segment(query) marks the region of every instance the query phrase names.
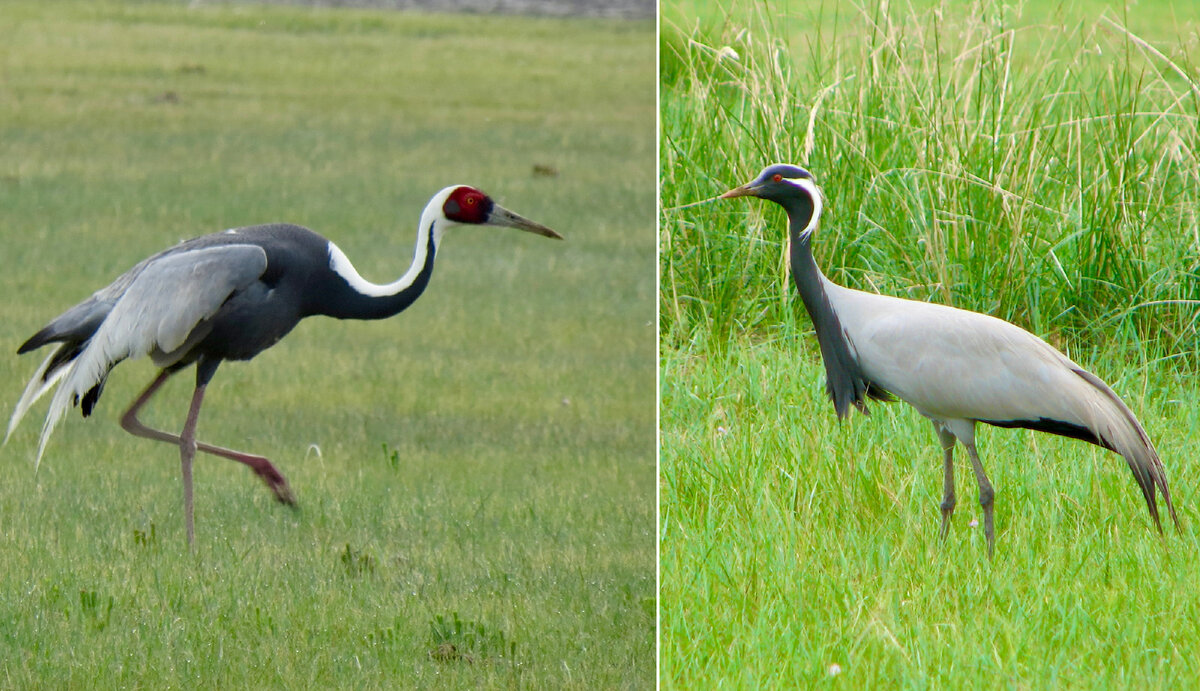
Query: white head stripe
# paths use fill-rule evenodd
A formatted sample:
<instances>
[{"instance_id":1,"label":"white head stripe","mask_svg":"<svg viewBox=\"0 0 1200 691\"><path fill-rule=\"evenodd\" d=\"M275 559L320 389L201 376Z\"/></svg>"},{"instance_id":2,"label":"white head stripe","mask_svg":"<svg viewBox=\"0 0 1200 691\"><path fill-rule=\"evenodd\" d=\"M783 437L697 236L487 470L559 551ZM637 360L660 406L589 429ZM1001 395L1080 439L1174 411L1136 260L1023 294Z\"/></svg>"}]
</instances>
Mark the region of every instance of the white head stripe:
<instances>
[{"instance_id":1,"label":"white head stripe","mask_svg":"<svg viewBox=\"0 0 1200 691\"><path fill-rule=\"evenodd\" d=\"M781 182L786 183L806 192L812 200L813 206L813 211L812 216L808 224L801 232L801 234L811 233L817 228L823 209L823 195L821 189L812 178L784 178Z\"/></svg>"}]
</instances>

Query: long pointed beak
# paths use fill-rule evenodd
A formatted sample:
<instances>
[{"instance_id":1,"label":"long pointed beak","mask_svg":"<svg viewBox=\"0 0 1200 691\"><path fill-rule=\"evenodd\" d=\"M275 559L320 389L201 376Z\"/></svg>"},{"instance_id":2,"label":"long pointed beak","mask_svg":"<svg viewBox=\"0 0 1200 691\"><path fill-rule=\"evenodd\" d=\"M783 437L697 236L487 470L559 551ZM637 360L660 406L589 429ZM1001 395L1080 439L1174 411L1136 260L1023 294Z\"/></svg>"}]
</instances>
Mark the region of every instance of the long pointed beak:
<instances>
[{"instance_id":1,"label":"long pointed beak","mask_svg":"<svg viewBox=\"0 0 1200 691\"><path fill-rule=\"evenodd\" d=\"M749 196L757 196L757 191L752 182L730 190L722 194L719 198L726 199Z\"/></svg>"},{"instance_id":2,"label":"long pointed beak","mask_svg":"<svg viewBox=\"0 0 1200 691\"><path fill-rule=\"evenodd\" d=\"M492 209L485 224L494 226L509 227L555 239L564 239L561 235L547 227L523 217L502 207L494 203Z\"/></svg>"}]
</instances>

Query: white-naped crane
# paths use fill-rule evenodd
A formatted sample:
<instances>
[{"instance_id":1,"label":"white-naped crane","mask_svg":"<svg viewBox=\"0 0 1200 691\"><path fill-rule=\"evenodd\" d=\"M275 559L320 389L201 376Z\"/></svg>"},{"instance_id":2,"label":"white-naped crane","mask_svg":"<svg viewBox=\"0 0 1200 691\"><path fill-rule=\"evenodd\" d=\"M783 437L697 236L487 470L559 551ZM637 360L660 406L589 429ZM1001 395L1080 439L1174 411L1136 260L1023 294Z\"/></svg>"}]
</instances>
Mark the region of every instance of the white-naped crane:
<instances>
[{"instance_id":1,"label":"white-naped crane","mask_svg":"<svg viewBox=\"0 0 1200 691\"><path fill-rule=\"evenodd\" d=\"M192 463L197 450L244 463L266 482L278 501L292 506L296 502L284 477L267 458L198 442L195 433L206 386L223 360L248 360L280 340L304 317L322 315L343 319L381 319L395 315L413 303L427 287L444 231L456 225L509 227L561 240L557 232L505 209L475 187L456 185L441 190L429 201L420 218L412 265L400 279L382 286L365 280L335 243L306 228L284 223L233 229L188 240L144 260L87 299L57 317L18 348L18 355L56 343L26 387L12 414L5 442L34 402L58 383L42 429L37 452L39 464L51 432L70 407L79 406L85 418L92 413L111 369L123 360L148 355L161 371L121 417L122 428L134 435L178 445L181 459L187 538L194 545ZM196 384L181 435L149 428L140 422L137 414L171 375L195 363Z\"/></svg>"},{"instance_id":2,"label":"white-naped crane","mask_svg":"<svg viewBox=\"0 0 1200 691\"><path fill-rule=\"evenodd\" d=\"M780 204L789 216L790 271L813 324L827 375L827 391L841 420L853 406L866 414L866 399L906 401L932 422L944 453L944 492L941 504L941 538L945 539L956 503L953 476L953 451L956 440L966 447L978 484L989 557L994 552L993 489L980 462L975 443L975 425L980 422L1001 427L1022 427L1090 442L1120 454L1132 470L1158 532L1163 533L1155 493L1160 490L1173 522L1179 527L1163 466L1145 430L1130 409L1106 383L1030 332L1000 319L947 306L880 295L842 287L828 280L815 264L810 243L823 211L823 196L811 173L795 165L777 164L766 167L753 181L723 193L720 198L757 197Z\"/></svg>"}]
</instances>

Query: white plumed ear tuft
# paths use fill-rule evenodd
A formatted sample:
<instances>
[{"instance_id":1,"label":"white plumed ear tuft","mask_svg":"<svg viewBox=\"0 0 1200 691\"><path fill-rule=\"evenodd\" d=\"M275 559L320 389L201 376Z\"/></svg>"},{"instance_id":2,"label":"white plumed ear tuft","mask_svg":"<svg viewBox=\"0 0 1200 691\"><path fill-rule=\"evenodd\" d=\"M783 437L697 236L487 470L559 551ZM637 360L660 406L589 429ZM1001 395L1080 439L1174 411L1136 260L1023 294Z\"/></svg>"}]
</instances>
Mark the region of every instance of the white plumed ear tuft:
<instances>
[{"instance_id":1,"label":"white plumed ear tuft","mask_svg":"<svg viewBox=\"0 0 1200 691\"><path fill-rule=\"evenodd\" d=\"M786 178L782 181L803 191L811 198L813 205L813 210L811 218L808 224L799 234L804 235L810 234L817 229L823 209L824 200L822 190L811 177L806 178Z\"/></svg>"}]
</instances>

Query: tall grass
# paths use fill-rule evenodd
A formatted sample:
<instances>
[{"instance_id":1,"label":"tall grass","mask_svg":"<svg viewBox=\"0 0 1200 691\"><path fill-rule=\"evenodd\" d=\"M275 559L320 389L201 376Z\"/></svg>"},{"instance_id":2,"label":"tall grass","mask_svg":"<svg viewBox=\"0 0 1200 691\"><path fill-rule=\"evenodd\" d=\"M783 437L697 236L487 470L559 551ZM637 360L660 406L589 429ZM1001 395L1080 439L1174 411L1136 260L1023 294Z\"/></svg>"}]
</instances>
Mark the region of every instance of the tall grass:
<instances>
[{"instance_id":1,"label":"tall grass","mask_svg":"<svg viewBox=\"0 0 1200 691\"><path fill-rule=\"evenodd\" d=\"M730 3L703 22L664 21L662 35L662 334L672 348L694 342L717 348L744 330L770 337L777 324L789 328L795 313L783 263L783 223L776 209L738 204L672 210L745 181L769 162L796 162L812 169L828 195L825 219L815 244L818 260L833 280L858 288L971 308L1016 322L1061 344L1095 348L1111 341L1146 344L1153 354L1196 354L1200 309L1200 174L1198 168L1200 89L1195 76L1196 36L1151 43L1126 29L1122 18L1106 12L1082 19L1056 14L1032 19L1028 8L976 1L967 9L941 3L923 10L906 3L806 4L783 16L764 3Z\"/></svg>"}]
</instances>

